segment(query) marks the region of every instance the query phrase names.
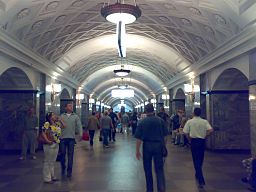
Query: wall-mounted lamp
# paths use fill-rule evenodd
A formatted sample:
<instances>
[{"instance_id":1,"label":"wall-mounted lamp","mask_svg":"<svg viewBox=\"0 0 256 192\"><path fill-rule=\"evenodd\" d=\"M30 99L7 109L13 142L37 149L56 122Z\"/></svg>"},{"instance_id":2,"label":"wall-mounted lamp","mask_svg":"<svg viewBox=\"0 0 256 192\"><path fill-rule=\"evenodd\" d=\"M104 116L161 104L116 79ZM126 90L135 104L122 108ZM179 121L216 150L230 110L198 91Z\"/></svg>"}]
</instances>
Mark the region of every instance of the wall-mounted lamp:
<instances>
[{"instance_id":1,"label":"wall-mounted lamp","mask_svg":"<svg viewBox=\"0 0 256 192\"><path fill-rule=\"evenodd\" d=\"M193 102L194 104L195 98L195 94L196 92L200 92L200 87L199 85L195 85L194 82L194 81L195 80L191 79L191 84L184 84L184 90L185 94L190 96L191 102Z\"/></svg>"},{"instance_id":2,"label":"wall-mounted lamp","mask_svg":"<svg viewBox=\"0 0 256 192\"><path fill-rule=\"evenodd\" d=\"M82 99L83 100L85 98L84 94L79 94L81 93L77 94L76 93L76 98L78 106L79 106L79 105Z\"/></svg>"},{"instance_id":3,"label":"wall-mounted lamp","mask_svg":"<svg viewBox=\"0 0 256 192\"><path fill-rule=\"evenodd\" d=\"M170 96L166 94L162 94L162 100L169 100L170 97L168 97Z\"/></svg>"},{"instance_id":4,"label":"wall-mounted lamp","mask_svg":"<svg viewBox=\"0 0 256 192\"><path fill-rule=\"evenodd\" d=\"M60 93L62 89L61 84L51 84L46 86L46 91L49 92L50 92L51 96L51 102L54 102L56 96Z\"/></svg>"}]
</instances>

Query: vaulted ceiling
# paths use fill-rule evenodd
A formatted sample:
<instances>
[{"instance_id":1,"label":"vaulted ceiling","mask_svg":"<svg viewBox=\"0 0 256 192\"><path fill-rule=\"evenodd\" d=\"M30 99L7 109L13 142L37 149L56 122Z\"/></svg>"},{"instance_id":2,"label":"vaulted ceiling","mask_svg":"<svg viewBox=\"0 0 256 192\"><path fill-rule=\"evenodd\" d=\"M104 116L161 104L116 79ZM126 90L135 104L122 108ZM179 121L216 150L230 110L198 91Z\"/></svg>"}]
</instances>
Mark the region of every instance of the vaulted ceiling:
<instances>
[{"instance_id":1,"label":"vaulted ceiling","mask_svg":"<svg viewBox=\"0 0 256 192\"><path fill-rule=\"evenodd\" d=\"M224 43L237 34L245 27L255 22L256 16L256 2L252 0L220 0L216 1L210 0L136 0L142 12L142 16L134 23L127 26L127 57L124 62L131 71L130 81L132 86L143 92L145 96L149 98L163 91L167 84L172 81L175 76L184 72L187 68L201 60ZM104 2L116 3L116 0L18 0L0 0L0 21L1 29L14 38L49 61L54 63L71 74L74 79L88 92L103 99L103 95L110 97L107 93L102 94L107 89L114 86L116 81L114 77L113 71L120 63L114 41L116 26L106 20L99 14ZM133 103L145 97L135 90L138 97ZM128 4L133 4L135 0L124 0Z\"/></svg>"}]
</instances>

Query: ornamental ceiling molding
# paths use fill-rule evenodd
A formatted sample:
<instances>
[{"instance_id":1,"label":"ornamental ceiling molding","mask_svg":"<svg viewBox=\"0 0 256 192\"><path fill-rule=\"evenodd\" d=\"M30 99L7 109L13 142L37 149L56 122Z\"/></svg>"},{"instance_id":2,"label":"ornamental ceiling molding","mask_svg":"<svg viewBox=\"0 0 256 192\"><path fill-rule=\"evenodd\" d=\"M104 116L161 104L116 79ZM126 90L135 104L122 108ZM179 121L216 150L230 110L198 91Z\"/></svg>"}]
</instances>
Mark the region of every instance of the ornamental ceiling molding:
<instances>
[{"instance_id":1,"label":"ornamental ceiling molding","mask_svg":"<svg viewBox=\"0 0 256 192\"><path fill-rule=\"evenodd\" d=\"M70 33L69 28L72 27L71 35L66 37L62 36L59 37L62 42L61 45L56 46L54 52L48 52L49 46L54 46L53 41L48 42L48 47L46 44L41 48L31 46L52 61L56 60L73 46L74 42L79 42L89 40L84 35L82 39L77 33L77 37L71 42L69 40L73 34L79 31L78 27L75 30L76 25L70 25L71 20L77 15L77 16L81 13L85 14L86 21L98 21L100 25L103 24L103 20L97 16L92 17L93 20L89 17L88 13L91 14L95 14L93 7L100 7L100 4L96 5L97 1L85 3L85 1L75 1L65 4L60 1L52 1L47 4L43 4L40 12L38 18L39 20L32 24L33 28L38 29L31 31L37 32L41 32L40 36L33 39L38 39L38 43L44 37L44 33L51 31L53 26L48 24L48 28L44 26L44 23L53 23L48 20L45 21L39 18L45 15L45 11L48 12L54 12L54 14L50 16L50 20L58 21L58 17L62 16L63 18L63 13L61 11L66 9L65 13L70 15L66 15L65 21L70 21L64 25L59 31L66 31ZM150 13L146 13L145 18L149 19L151 23L160 26L164 29L165 27L164 25L170 26L169 21L176 22L173 26L180 28L184 26L190 31L189 27L196 28L193 23L196 21L201 21L205 20L202 18L207 18L207 11L210 13L204 6L199 8L191 6L185 6L181 4L177 1L174 1L173 4L169 3L158 3L154 8L148 4L145 0L141 2L141 7L145 9L149 9ZM174 39L180 40L176 42L172 42L164 41L165 37L162 37L162 42L167 43L170 47L174 47L176 51L182 54L185 58L191 62L195 62L200 58L205 55L205 53L201 54L199 50L191 48L187 48L187 45L182 42L182 37L177 38L171 38ZM220 25L227 24L226 19L217 12L215 16L216 23ZM169 18L161 16L162 10L167 10L167 8L174 10L174 15L168 12ZM194 17L190 17L181 18L177 17L180 13L188 10L189 15L194 15ZM145 31L144 34L149 37L158 37L162 36L161 31L156 31L156 35L151 34ZM73 7L78 5L82 6L86 6L85 12L77 11L77 9L73 9ZM28 32L23 31L19 31L18 37L21 37L23 33L24 35ZM235 34L231 31L218 31L220 33ZM214 24L211 20L212 26L207 26L213 29ZM47 29L45 30L40 30L39 31L40 27ZM103 31L96 34L101 36ZM180 32L175 32L174 37ZM190 43L191 39L185 39ZM26 11L25 12L20 15L26 15ZM53 37L55 42L57 36ZM40 3L34 3L33 7L34 6ZM148 27L147 22L144 27ZM34 35L29 34L29 38ZM152 13L157 15L153 17ZM155 39L161 42L161 39ZM193 18L193 22L189 19ZM114 34L114 26L112 31ZM212 40L212 44L216 43ZM81 29L81 24L78 25ZM36 44L41 46L41 43ZM159 25L158 20L161 21ZM140 24L144 23L143 20ZM170 31L169 34L173 34ZM53 33L57 35L59 33ZM219 35L220 38L223 35ZM23 42L26 39L22 39ZM220 39L219 42L223 42ZM208 47L209 50L212 47ZM75 14L71 14L72 12Z\"/></svg>"},{"instance_id":2,"label":"ornamental ceiling molding","mask_svg":"<svg viewBox=\"0 0 256 192\"><path fill-rule=\"evenodd\" d=\"M200 74L204 73L211 69L216 67L230 60L235 58L248 52L256 47L256 26L255 24L251 26L249 26L237 35L233 37L228 41L224 43L220 46L213 52L209 55L185 70L183 74L180 74L174 77L171 81L167 83L167 87L170 88L174 87L188 80L189 80L189 73L194 72L196 72L195 75L196 76Z\"/></svg>"},{"instance_id":3,"label":"ornamental ceiling molding","mask_svg":"<svg viewBox=\"0 0 256 192\"><path fill-rule=\"evenodd\" d=\"M11 37L0 30L0 40L2 45L0 47L1 51L12 58L13 58L51 77L55 76L54 75L54 73L59 75L58 79L69 86L73 88L77 88L79 84L77 81L76 81L66 72L53 63L51 63L35 53Z\"/></svg>"}]
</instances>

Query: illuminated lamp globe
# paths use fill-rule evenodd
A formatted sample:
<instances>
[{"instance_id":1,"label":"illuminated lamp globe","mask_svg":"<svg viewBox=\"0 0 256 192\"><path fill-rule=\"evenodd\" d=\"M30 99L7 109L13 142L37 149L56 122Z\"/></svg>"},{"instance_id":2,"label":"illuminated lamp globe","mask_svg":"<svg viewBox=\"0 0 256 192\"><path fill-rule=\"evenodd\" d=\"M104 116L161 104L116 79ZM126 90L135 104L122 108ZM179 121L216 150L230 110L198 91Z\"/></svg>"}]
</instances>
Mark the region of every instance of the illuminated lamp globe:
<instances>
[{"instance_id":1,"label":"illuminated lamp globe","mask_svg":"<svg viewBox=\"0 0 256 192\"><path fill-rule=\"evenodd\" d=\"M130 70L126 69L121 69L123 68L116 70L114 70L114 73L118 76L122 77L127 76L130 72Z\"/></svg>"},{"instance_id":2,"label":"illuminated lamp globe","mask_svg":"<svg viewBox=\"0 0 256 192\"><path fill-rule=\"evenodd\" d=\"M109 5L102 7L101 11L101 15L108 21L116 24L120 22L120 21L124 24L128 24L132 23L141 16L141 12L140 8L136 5L122 4L119 2L116 3L111 5Z\"/></svg>"}]
</instances>

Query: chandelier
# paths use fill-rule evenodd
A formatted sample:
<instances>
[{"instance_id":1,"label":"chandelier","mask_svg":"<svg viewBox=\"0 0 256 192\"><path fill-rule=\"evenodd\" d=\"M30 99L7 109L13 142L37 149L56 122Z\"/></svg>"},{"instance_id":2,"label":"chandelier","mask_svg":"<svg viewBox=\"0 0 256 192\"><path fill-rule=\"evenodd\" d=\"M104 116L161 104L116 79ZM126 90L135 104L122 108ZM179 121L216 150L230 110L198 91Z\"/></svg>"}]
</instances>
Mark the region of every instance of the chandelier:
<instances>
[{"instance_id":1,"label":"chandelier","mask_svg":"<svg viewBox=\"0 0 256 192\"><path fill-rule=\"evenodd\" d=\"M121 58L120 60L117 60L117 64L120 64L121 65L120 68L118 68L113 71L114 72L116 76L123 77L128 76L131 71L128 66L127 63L128 65L128 61ZM126 64L126 68L125 66Z\"/></svg>"},{"instance_id":2,"label":"chandelier","mask_svg":"<svg viewBox=\"0 0 256 192\"><path fill-rule=\"evenodd\" d=\"M130 72L130 70L128 69L123 69L121 65L121 69L114 70L114 72L117 76L122 77L127 76Z\"/></svg>"},{"instance_id":3,"label":"chandelier","mask_svg":"<svg viewBox=\"0 0 256 192\"><path fill-rule=\"evenodd\" d=\"M137 6L136 1L137 0L134 0L134 5L127 4L121 3L121 0L116 0L118 1L114 4L104 4L104 5L101 10L101 15L108 21L117 25L116 31L117 37L117 44L118 52L120 57L126 57L125 33L125 25L128 24L135 22L141 15L141 11L139 7Z\"/></svg>"}]
</instances>

